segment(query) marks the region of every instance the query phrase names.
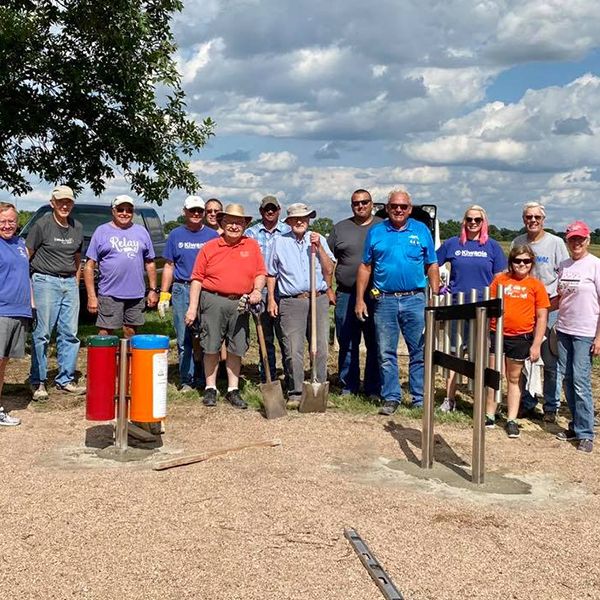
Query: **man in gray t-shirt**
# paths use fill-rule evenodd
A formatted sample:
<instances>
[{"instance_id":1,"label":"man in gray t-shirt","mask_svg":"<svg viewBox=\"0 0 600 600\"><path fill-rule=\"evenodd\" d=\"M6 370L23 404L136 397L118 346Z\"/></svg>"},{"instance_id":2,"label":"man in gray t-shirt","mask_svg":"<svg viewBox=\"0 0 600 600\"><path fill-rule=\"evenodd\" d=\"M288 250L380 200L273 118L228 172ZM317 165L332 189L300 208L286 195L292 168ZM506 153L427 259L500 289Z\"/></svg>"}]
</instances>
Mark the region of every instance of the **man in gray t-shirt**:
<instances>
[{"instance_id":1,"label":"man in gray t-shirt","mask_svg":"<svg viewBox=\"0 0 600 600\"><path fill-rule=\"evenodd\" d=\"M358 267L361 263L365 238L370 228L375 224L381 222L381 218L372 215L373 203L370 193L362 188L352 193L351 204L353 216L337 223L328 239L328 244L337 260L335 270L336 286L335 311L336 333L339 345L338 364L338 371L342 394L355 394L359 392L360 384L359 349L362 334L367 352L363 387L366 395L378 397L380 392L379 368L377 361L377 346L372 315L371 297L364 298L368 306L369 318L362 322L357 319L354 310L356 299L356 280Z\"/></svg>"},{"instance_id":2,"label":"man in gray t-shirt","mask_svg":"<svg viewBox=\"0 0 600 600\"><path fill-rule=\"evenodd\" d=\"M561 238L544 230L545 218L545 207L537 202L528 202L523 207L523 221L527 232L516 237L510 247L526 244L532 248L536 256L536 263L533 270L533 275L542 281L551 300L557 295L558 271L558 264L569 257L565 243ZM544 399L543 406L545 422L554 423L560 403L560 383L557 379L557 358L551 353L547 340L542 345L542 359L544 363L544 378L543 387ZM535 409L537 399L524 390L521 399L520 417L530 418L538 415ZM549 312L548 319L548 329L553 326L557 318L557 310Z\"/></svg>"}]
</instances>

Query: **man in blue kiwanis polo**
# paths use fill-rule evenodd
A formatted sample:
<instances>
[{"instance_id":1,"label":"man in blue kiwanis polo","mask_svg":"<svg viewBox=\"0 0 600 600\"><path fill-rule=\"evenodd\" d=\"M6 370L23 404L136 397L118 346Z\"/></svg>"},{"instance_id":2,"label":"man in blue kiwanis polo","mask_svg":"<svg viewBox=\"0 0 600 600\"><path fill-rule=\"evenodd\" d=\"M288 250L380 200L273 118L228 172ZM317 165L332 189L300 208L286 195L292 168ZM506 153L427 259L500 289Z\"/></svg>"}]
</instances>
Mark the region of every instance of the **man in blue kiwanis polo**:
<instances>
[{"instance_id":1,"label":"man in blue kiwanis polo","mask_svg":"<svg viewBox=\"0 0 600 600\"><path fill-rule=\"evenodd\" d=\"M402 399L398 373L397 350L400 331L404 337L409 353L409 384L413 407L421 407L423 402L424 359L424 342L423 335L427 277L433 293L437 294L439 290L439 270L433 241L429 229L422 223L411 218L412 204L409 194L401 190L393 190L388 196L386 208L388 219L372 227L366 237L362 261L357 274L357 296L355 311L358 319L374 318L377 339L382 398L384 403L379 412L384 415L392 415ZM374 300L374 316L369 314L363 297L372 276L373 284L370 292Z\"/></svg>"},{"instance_id":2,"label":"man in blue kiwanis polo","mask_svg":"<svg viewBox=\"0 0 600 600\"><path fill-rule=\"evenodd\" d=\"M184 392L190 392L194 389L202 389L205 383L202 361L194 362L192 336L190 329L186 327L184 319L189 303L191 273L198 253L206 242L217 237L218 233L204 225L205 203L200 196L188 196L184 202L183 213L185 220L184 224L172 230L167 239L164 254L165 261L161 282L161 290L158 308L159 314L163 317L171 299L173 312L173 322L176 332L179 362L180 390Z\"/></svg>"}]
</instances>

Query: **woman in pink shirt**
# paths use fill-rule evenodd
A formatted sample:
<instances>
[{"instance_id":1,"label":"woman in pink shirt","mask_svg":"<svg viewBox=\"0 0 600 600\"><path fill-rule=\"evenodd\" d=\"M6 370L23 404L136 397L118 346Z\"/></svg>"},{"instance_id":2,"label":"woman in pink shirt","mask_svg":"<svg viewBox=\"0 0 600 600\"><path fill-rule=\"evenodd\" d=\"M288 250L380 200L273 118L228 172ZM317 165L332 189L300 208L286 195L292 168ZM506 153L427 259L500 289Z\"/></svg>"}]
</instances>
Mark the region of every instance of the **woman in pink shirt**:
<instances>
[{"instance_id":1,"label":"woman in pink shirt","mask_svg":"<svg viewBox=\"0 0 600 600\"><path fill-rule=\"evenodd\" d=\"M571 258L561 262L559 266L558 299L558 318L556 326L558 337L559 371L562 377L565 395L572 417L567 430L559 433L556 438L563 441L578 441L577 450L588 453L593 451L594 425L594 405L592 393L591 374L593 357L600 354L600 259L589 253L590 235L590 228L583 221L575 221L566 228L566 241Z\"/></svg>"}]
</instances>

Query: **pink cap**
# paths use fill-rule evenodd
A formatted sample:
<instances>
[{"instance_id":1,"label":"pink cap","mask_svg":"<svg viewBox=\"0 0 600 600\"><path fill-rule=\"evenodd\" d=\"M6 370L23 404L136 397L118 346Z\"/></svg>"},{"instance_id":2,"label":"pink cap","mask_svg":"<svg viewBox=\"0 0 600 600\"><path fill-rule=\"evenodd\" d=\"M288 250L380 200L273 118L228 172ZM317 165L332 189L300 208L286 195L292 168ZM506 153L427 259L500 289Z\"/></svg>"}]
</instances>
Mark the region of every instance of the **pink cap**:
<instances>
[{"instance_id":1,"label":"pink cap","mask_svg":"<svg viewBox=\"0 0 600 600\"><path fill-rule=\"evenodd\" d=\"M566 239L576 236L583 237L590 237L590 229L586 223L582 221L575 221L568 225L566 229Z\"/></svg>"}]
</instances>

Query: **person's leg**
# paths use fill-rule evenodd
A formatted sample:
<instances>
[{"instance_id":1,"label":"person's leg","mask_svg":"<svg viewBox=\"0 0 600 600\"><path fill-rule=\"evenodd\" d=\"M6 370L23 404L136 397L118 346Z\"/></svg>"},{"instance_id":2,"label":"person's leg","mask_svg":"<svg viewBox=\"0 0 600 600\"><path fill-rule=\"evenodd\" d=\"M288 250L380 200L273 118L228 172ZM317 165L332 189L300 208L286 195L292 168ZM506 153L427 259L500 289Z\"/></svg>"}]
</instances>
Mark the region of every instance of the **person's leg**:
<instances>
[{"instance_id":1,"label":"person's leg","mask_svg":"<svg viewBox=\"0 0 600 600\"><path fill-rule=\"evenodd\" d=\"M505 362L506 366L507 390L507 420L511 421L516 419L518 414L521 395L520 381L523 364L522 362L512 360L508 357Z\"/></svg>"},{"instance_id":2,"label":"person's leg","mask_svg":"<svg viewBox=\"0 0 600 600\"><path fill-rule=\"evenodd\" d=\"M214 388L216 391L217 375L218 367L220 359L220 353L211 354L204 352L203 358L204 362L204 367L206 382L206 388Z\"/></svg>"},{"instance_id":3,"label":"person's leg","mask_svg":"<svg viewBox=\"0 0 600 600\"><path fill-rule=\"evenodd\" d=\"M4 380L6 366L8 362L9 358L0 358L0 426L16 426L20 425L21 421L19 418L13 417L7 414L2 406L2 392Z\"/></svg>"},{"instance_id":4,"label":"person's leg","mask_svg":"<svg viewBox=\"0 0 600 600\"><path fill-rule=\"evenodd\" d=\"M327 382L327 369L329 345L329 300L326 293L316 298L317 326L317 345L316 370L317 382L322 383Z\"/></svg>"},{"instance_id":5,"label":"person's leg","mask_svg":"<svg viewBox=\"0 0 600 600\"><path fill-rule=\"evenodd\" d=\"M574 353L572 336L557 331L558 347L558 365L559 375L562 381L565 398L571 414L571 420L568 425L568 429L574 431L574 421L576 409L574 387L574 375L573 371L574 365L573 355Z\"/></svg>"},{"instance_id":6,"label":"person's leg","mask_svg":"<svg viewBox=\"0 0 600 600\"><path fill-rule=\"evenodd\" d=\"M267 360L269 367L269 373L272 380L276 378L276 357L274 341L275 339L275 319L273 318L265 311L259 315L260 322L262 326L267 354ZM262 383L266 382L266 377L264 371L262 356L262 352L259 346L259 371Z\"/></svg>"},{"instance_id":7,"label":"person's leg","mask_svg":"<svg viewBox=\"0 0 600 600\"><path fill-rule=\"evenodd\" d=\"M360 328L359 323L354 313L354 307L356 299L355 294L344 292L337 292L336 297L335 315L336 333L339 347L338 358L338 376L343 393L358 393L360 383L359 374L359 356Z\"/></svg>"},{"instance_id":8,"label":"person's leg","mask_svg":"<svg viewBox=\"0 0 600 600\"><path fill-rule=\"evenodd\" d=\"M180 385L193 387L194 383L194 366L192 340L189 328L186 326L184 318L189 304L189 285L178 283L173 283L171 302L172 306L173 324L176 334L178 353L178 362Z\"/></svg>"},{"instance_id":9,"label":"person's leg","mask_svg":"<svg viewBox=\"0 0 600 600\"><path fill-rule=\"evenodd\" d=\"M32 277L32 288L37 314L37 324L32 333L30 384L35 387L42 383L46 384L47 376L47 353L52 331L57 321L59 304L60 290L57 278L35 273Z\"/></svg>"},{"instance_id":10,"label":"person's leg","mask_svg":"<svg viewBox=\"0 0 600 600\"><path fill-rule=\"evenodd\" d=\"M0 404L1 406L1 401L3 385L4 383L5 371L9 358L7 357L3 357L5 358L0 358Z\"/></svg>"},{"instance_id":11,"label":"person's leg","mask_svg":"<svg viewBox=\"0 0 600 600\"><path fill-rule=\"evenodd\" d=\"M365 368L363 380L363 391L368 396L379 396L381 392L381 383L378 360L377 340L374 322L374 301L369 298L366 301L368 316L365 321L361 323L356 319L360 324L366 349L366 355ZM357 366L358 368L359 354L360 335L356 345L357 359Z\"/></svg>"},{"instance_id":12,"label":"person's leg","mask_svg":"<svg viewBox=\"0 0 600 600\"><path fill-rule=\"evenodd\" d=\"M378 350L379 368L381 383L381 396L385 402L400 403L402 394L398 374L397 350L400 331L398 317L398 299L392 296L384 296L375 302L374 319Z\"/></svg>"},{"instance_id":13,"label":"person's leg","mask_svg":"<svg viewBox=\"0 0 600 600\"><path fill-rule=\"evenodd\" d=\"M239 389L239 379L241 367L241 357L234 354L228 352L226 361L228 384L228 391L235 389Z\"/></svg>"},{"instance_id":14,"label":"person's leg","mask_svg":"<svg viewBox=\"0 0 600 600\"><path fill-rule=\"evenodd\" d=\"M591 348L594 338L582 336L571 336L573 352L573 379L572 383L574 407L575 411L573 417L573 429L578 440L594 440L594 408L591 383L592 369L592 361Z\"/></svg>"},{"instance_id":15,"label":"person's leg","mask_svg":"<svg viewBox=\"0 0 600 600\"><path fill-rule=\"evenodd\" d=\"M75 375L78 355L80 347L80 341L77 336L79 311L80 307L79 289L75 277L59 280L62 290L57 319L57 334L56 332L58 373L55 379L57 386L63 387L75 380Z\"/></svg>"},{"instance_id":16,"label":"person's leg","mask_svg":"<svg viewBox=\"0 0 600 600\"><path fill-rule=\"evenodd\" d=\"M491 388L486 388L486 422L489 426L493 426L493 422L495 421L495 417L497 408L497 405L495 401L495 391ZM495 369L495 356L492 352L489 355L489 369Z\"/></svg>"},{"instance_id":17,"label":"person's leg","mask_svg":"<svg viewBox=\"0 0 600 600\"><path fill-rule=\"evenodd\" d=\"M412 397L412 406L421 406L423 402L424 374L424 337L423 333L425 324L424 312L425 308L425 297L423 292L412 296L405 296L400 298L400 327L409 352L409 386Z\"/></svg>"},{"instance_id":18,"label":"person's leg","mask_svg":"<svg viewBox=\"0 0 600 600\"><path fill-rule=\"evenodd\" d=\"M288 385L288 397L298 397L302 394L304 377L304 356L306 340L307 321L309 310L309 301L305 299L287 298L281 298L279 307L280 320L284 338L286 365L286 371L289 376Z\"/></svg>"},{"instance_id":19,"label":"person's leg","mask_svg":"<svg viewBox=\"0 0 600 600\"><path fill-rule=\"evenodd\" d=\"M561 390L560 379L558 375L558 366L557 357L551 352L547 338L542 344L541 353L541 357L544 363L543 374L543 394L544 398L543 407L544 413L548 415L555 415L560 407ZM558 311L553 311L548 313L547 336L551 327L555 324L558 317Z\"/></svg>"}]
</instances>

